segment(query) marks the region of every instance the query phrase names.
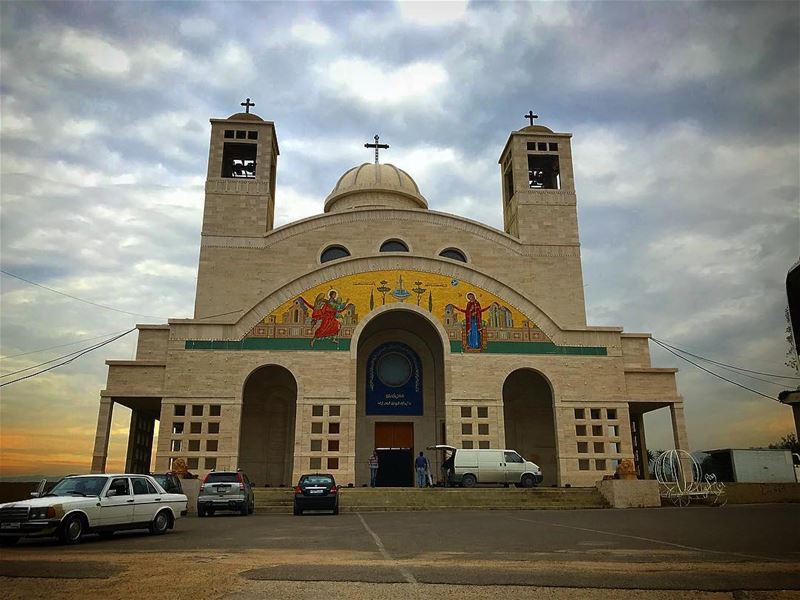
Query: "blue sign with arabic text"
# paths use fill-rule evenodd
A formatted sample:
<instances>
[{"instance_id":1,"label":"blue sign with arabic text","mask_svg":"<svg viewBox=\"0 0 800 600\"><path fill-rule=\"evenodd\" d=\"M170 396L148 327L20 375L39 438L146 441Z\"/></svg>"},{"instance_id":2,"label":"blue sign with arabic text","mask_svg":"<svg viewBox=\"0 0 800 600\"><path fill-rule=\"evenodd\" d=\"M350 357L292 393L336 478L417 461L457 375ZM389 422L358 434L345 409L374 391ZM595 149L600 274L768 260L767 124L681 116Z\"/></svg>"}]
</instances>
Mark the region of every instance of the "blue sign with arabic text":
<instances>
[{"instance_id":1,"label":"blue sign with arabic text","mask_svg":"<svg viewBox=\"0 0 800 600\"><path fill-rule=\"evenodd\" d=\"M390 342L380 346L370 354L367 365L366 400L366 415L402 415L419 416L423 414L423 400L421 362L417 353L407 345L400 342Z\"/></svg>"}]
</instances>

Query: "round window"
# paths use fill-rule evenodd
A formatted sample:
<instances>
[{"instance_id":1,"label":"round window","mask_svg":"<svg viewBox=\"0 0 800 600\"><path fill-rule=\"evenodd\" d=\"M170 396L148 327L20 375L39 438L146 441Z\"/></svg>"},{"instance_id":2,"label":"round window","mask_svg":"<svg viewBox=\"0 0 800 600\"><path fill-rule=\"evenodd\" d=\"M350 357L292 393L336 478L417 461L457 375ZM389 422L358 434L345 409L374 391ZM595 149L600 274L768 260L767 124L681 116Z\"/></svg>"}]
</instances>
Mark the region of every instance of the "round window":
<instances>
[{"instance_id":1,"label":"round window","mask_svg":"<svg viewBox=\"0 0 800 600\"><path fill-rule=\"evenodd\" d=\"M402 354L395 352L390 352L379 358L376 368L378 377L384 385L391 387L399 387L407 383L411 376L412 372L412 366L409 360Z\"/></svg>"}]
</instances>

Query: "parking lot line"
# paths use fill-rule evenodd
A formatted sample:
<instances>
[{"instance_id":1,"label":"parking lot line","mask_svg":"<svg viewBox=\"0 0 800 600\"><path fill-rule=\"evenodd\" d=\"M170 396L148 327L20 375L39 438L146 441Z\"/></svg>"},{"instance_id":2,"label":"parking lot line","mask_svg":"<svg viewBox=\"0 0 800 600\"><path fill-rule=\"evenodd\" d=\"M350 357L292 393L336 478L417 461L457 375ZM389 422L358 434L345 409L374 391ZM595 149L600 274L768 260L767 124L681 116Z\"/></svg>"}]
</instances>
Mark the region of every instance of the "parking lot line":
<instances>
[{"instance_id":1,"label":"parking lot line","mask_svg":"<svg viewBox=\"0 0 800 600\"><path fill-rule=\"evenodd\" d=\"M509 518L520 521L569 529L623 538L669 546L691 551L724 555L736 556L763 561L792 562L782 558L754 555L731 551L723 551L680 544L651 538L619 533L561 524L551 522L528 519L509 515Z\"/></svg>"},{"instance_id":2,"label":"parking lot line","mask_svg":"<svg viewBox=\"0 0 800 600\"><path fill-rule=\"evenodd\" d=\"M372 537L379 551L385 560L393 564L398 570L408 583L416 584L417 582L416 578L389 554L380 538L369 526L366 522L361 513L356 513L362 524L366 530Z\"/></svg>"}]
</instances>

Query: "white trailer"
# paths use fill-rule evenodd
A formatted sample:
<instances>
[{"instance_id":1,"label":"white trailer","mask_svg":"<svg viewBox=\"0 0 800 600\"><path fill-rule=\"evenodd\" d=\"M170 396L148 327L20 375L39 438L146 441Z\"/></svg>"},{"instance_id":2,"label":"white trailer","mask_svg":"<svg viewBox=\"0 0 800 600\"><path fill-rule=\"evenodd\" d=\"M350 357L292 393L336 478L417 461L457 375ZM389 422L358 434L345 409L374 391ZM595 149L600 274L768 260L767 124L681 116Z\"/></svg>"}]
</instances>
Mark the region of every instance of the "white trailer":
<instances>
[{"instance_id":1,"label":"white trailer","mask_svg":"<svg viewBox=\"0 0 800 600\"><path fill-rule=\"evenodd\" d=\"M712 469L719 479L723 481L758 483L789 482L797 482L800 469L800 456L793 454L788 450L770 449L720 449L706 452L712 457Z\"/></svg>"}]
</instances>

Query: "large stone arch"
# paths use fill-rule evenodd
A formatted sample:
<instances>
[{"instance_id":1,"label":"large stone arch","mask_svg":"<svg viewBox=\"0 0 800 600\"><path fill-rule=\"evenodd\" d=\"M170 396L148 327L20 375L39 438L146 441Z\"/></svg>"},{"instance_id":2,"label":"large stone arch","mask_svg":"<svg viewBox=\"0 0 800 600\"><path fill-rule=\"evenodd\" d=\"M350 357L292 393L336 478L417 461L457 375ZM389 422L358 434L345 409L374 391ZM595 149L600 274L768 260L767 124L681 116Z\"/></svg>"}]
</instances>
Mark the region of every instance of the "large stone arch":
<instances>
[{"instance_id":1,"label":"large stone arch","mask_svg":"<svg viewBox=\"0 0 800 600\"><path fill-rule=\"evenodd\" d=\"M257 486L268 486L291 485L293 464L298 390L297 379L288 368L277 364L267 364L254 369L244 381L242 389L242 404L238 451L238 465Z\"/></svg>"},{"instance_id":2,"label":"large stone arch","mask_svg":"<svg viewBox=\"0 0 800 600\"><path fill-rule=\"evenodd\" d=\"M540 466L544 477L542 485L557 485L560 480L558 453L558 435L555 414L555 392L549 379L541 372L532 368L524 367L513 370L504 378L502 388L503 411L506 447L518 451L523 457L534 462Z\"/></svg>"},{"instance_id":3,"label":"large stone arch","mask_svg":"<svg viewBox=\"0 0 800 600\"><path fill-rule=\"evenodd\" d=\"M410 451L400 457L400 463L392 462L392 469L406 469L407 485L411 485L413 469L413 457L431 445L443 442L446 421L445 396L448 363L444 353L449 354L449 343L443 328L423 311L412 306L388 305L370 313L370 319L365 319L354 333L351 351L356 367L356 402L355 477L357 486L369 482L368 458L376 446L376 440L382 437L387 429L397 428L410 433L413 441ZM422 414L405 414L401 409L396 413L376 414L368 409L371 392L367 390L368 372L368 361L376 352L393 344L400 344L409 348L419 357L422 382ZM435 464L435 455L427 452L431 464ZM382 458L382 465L387 465L387 455ZM386 472L379 469L381 481Z\"/></svg>"}]
</instances>

